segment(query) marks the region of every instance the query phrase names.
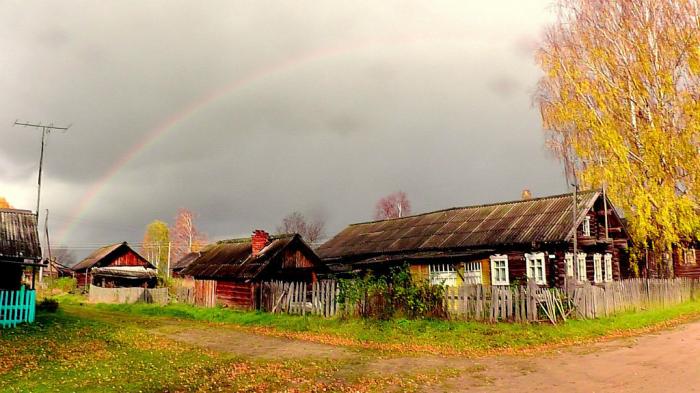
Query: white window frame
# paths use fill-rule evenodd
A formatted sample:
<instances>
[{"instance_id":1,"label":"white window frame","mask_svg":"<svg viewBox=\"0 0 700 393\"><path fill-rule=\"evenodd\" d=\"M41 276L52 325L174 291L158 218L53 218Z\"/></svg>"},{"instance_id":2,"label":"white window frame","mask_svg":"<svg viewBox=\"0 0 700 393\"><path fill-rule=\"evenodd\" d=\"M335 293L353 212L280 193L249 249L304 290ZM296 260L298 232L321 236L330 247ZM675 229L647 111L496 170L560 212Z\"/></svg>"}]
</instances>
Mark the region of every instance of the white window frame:
<instances>
[{"instance_id":1,"label":"white window frame","mask_svg":"<svg viewBox=\"0 0 700 393\"><path fill-rule=\"evenodd\" d=\"M478 285L483 283L482 269L480 261L475 261L471 262L464 262L464 283L467 285Z\"/></svg>"},{"instance_id":2,"label":"white window frame","mask_svg":"<svg viewBox=\"0 0 700 393\"><path fill-rule=\"evenodd\" d=\"M690 247L683 250L683 264L688 265L696 265L697 263L696 255L696 251L694 247Z\"/></svg>"},{"instance_id":3,"label":"white window frame","mask_svg":"<svg viewBox=\"0 0 700 393\"><path fill-rule=\"evenodd\" d=\"M577 256L576 261L577 277L579 281L588 281L587 274L586 264L586 260L587 254L585 253L580 252Z\"/></svg>"},{"instance_id":4,"label":"white window frame","mask_svg":"<svg viewBox=\"0 0 700 393\"><path fill-rule=\"evenodd\" d=\"M599 283L603 282L602 260L602 256L600 253L596 253L593 255L594 277L594 283Z\"/></svg>"},{"instance_id":5,"label":"white window frame","mask_svg":"<svg viewBox=\"0 0 700 393\"><path fill-rule=\"evenodd\" d=\"M540 252L538 253L529 253L525 254L526 264L526 274L529 279L534 279L537 285L547 285L546 276L546 266L544 252Z\"/></svg>"},{"instance_id":6,"label":"white window frame","mask_svg":"<svg viewBox=\"0 0 700 393\"><path fill-rule=\"evenodd\" d=\"M564 256L565 266L566 276L569 277L574 277L574 260L573 253L568 253L567 251Z\"/></svg>"},{"instance_id":7,"label":"white window frame","mask_svg":"<svg viewBox=\"0 0 700 393\"><path fill-rule=\"evenodd\" d=\"M612 254L607 252L604 256L605 273L605 277L604 278L606 282L610 282L613 281L613 277L612 258Z\"/></svg>"},{"instance_id":8,"label":"white window frame","mask_svg":"<svg viewBox=\"0 0 700 393\"><path fill-rule=\"evenodd\" d=\"M583 236L591 236L591 229L590 220L590 216L585 216L582 224L582 228Z\"/></svg>"},{"instance_id":9,"label":"white window frame","mask_svg":"<svg viewBox=\"0 0 700 393\"><path fill-rule=\"evenodd\" d=\"M509 276L508 255L497 254L490 256L491 272L491 284L495 286L502 285L510 285ZM504 274L504 278L498 277L501 274L497 273L503 269L505 269Z\"/></svg>"},{"instance_id":10,"label":"white window frame","mask_svg":"<svg viewBox=\"0 0 700 393\"><path fill-rule=\"evenodd\" d=\"M432 286L433 285L456 286L457 280L457 272L453 264L429 264L429 280Z\"/></svg>"}]
</instances>

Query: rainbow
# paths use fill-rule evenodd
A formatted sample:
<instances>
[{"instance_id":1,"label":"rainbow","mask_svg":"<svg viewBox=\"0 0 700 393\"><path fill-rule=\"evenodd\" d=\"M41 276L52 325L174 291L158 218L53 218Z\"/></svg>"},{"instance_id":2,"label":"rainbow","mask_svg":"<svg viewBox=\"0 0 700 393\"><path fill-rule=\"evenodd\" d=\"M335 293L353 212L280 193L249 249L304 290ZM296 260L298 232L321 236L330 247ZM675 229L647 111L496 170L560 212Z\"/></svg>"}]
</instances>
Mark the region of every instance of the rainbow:
<instances>
[{"instance_id":1,"label":"rainbow","mask_svg":"<svg viewBox=\"0 0 700 393\"><path fill-rule=\"evenodd\" d=\"M381 41L375 40L357 42L347 45L326 48L304 53L287 59L287 60L260 68L230 83L201 96L148 131L143 138L132 146L110 166L108 170L95 182L81 198L71 213L67 222L58 232L58 242L64 244L67 237L75 227L77 222L85 215L94 204L101 192L105 190L112 178L116 176L134 159L165 136L171 130L214 102L239 90L253 83L283 72L324 59L345 54L375 46L398 45L412 44L430 39L453 40L459 37L442 38L433 35L405 36Z\"/></svg>"}]
</instances>

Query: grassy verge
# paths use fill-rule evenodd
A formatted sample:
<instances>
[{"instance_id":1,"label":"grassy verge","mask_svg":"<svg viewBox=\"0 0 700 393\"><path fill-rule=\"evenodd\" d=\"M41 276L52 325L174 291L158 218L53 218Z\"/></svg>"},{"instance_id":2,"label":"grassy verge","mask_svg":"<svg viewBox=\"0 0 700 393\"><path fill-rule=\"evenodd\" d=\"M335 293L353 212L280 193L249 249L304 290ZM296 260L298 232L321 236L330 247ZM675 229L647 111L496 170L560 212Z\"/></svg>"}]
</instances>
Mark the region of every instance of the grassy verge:
<instances>
[{"instance_id":1,"label":"grassy verge","mask_svg":"<svg viewBox=\"0 0 700 393\"><path fill-rule=\"evenodd\" d=\"M385 391L392 385L401 391L414 390L421 385L437 383L439 373L432 371L414 373L410 375L385 375L349 374L340 370L360 366L371 359L330 360L305 358L267 360L241 357L212 352L170 340L152 331L149 324L126 323L116 315L113 321L103 315L98 319L89 317L97 310L87 310L82 317L73 305L73 312L39 313L35 324L0 331L0 392L196 392L229 391L264 392L276 391L299 392L343 391L361 392ZM137 317L130 322L139 322Z\"/></svg>"},{"instance_id":2,"label":"grassy verge","mask_svg":"<svg viewBox=\"0 0 700 393\"><path fill-rule=\"evenodd\" d=\"M206 309L183 305L158 306L145 304L117 305L102 304L85 306L101 310L142 316L175 318L231 324L267 334L297 338L326 343L393 351L406 352L481 355L495 352L522 351L593 341L601 338L626 336L669 326L687 320L700 318L700 302L694 301L663 309L655 309L633 313L624 313L612 317L593 320L572 320L556 326L545 324L524 324L463 322L457 321L423 320L366 321L354 319L346 320L271 314L258 312L244 312L220 308Z\"/></svg>"}]
</instances>

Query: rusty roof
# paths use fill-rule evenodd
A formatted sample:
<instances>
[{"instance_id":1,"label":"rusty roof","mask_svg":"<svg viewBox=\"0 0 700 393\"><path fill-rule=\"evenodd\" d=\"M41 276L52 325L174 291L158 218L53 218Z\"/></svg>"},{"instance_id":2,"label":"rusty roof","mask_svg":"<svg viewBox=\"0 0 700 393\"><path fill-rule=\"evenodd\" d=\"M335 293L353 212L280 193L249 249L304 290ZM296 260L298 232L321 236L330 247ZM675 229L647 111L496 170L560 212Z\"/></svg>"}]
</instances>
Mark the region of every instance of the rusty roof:
<instances>
[{"instance_id":1,"label":"rusty roof","mask_svg":"<svg viewBox=\"0 0 700 393\"><path fill-rule=\"evenodd\" d=\"M0 211L0 259L6 259L22 261L25 259L41 260L41 252L38 233L36 215L27 210L11 209L2 208Z\"/></svg>"},{"instance_id":2,"label":"rusty roof","mask_svg":"<svg viewBox=\"0 0 700 393\"><path fill-rule=\"evenodd\" d=\"M319 256L324 259L354 258L385 254L394 254L418 251L439 250L453 250L488 247L511 244L529 244L533 242L556 242L567 241L573 235L572 216L572 194L562 194L532 199L454 208L394 219L361 223L351 225L317 249ZM600 196L599 191L585 191L578 194L577 223L582 220L586 213Z\"/></svg>"},{"instance_id":3,"label":"rusty roof","mask_svg":"<svg viewBox=\"0 0 700 393\"><path fill-rule=\"evenodd\" d=\"M250 238L221 241L202 250L201 256L191 263L182 271L183 275L207 278L225 278L249 280L255 278L264 271L280 252L293 244L306 249L308 253L321 263L317 256L298 234L287 234L270 237L270 243L256 256L252 256L252 247Z\"/></svg>"},{"instance_id":4,"label":"rusty roof","mask_svg":"<svg viewBox=\"0 0 700 393\"><path fill-rule=\"evenodd\" d=\"M146 261L152 269L156 267L154 266L129 246L127 242L122 242L104 246L94 251L84 259L72 267L72 270L78 271L94 267L100 263L103 260L119 250L131 251L144 261Z\"/></svg>"}]
</instances>

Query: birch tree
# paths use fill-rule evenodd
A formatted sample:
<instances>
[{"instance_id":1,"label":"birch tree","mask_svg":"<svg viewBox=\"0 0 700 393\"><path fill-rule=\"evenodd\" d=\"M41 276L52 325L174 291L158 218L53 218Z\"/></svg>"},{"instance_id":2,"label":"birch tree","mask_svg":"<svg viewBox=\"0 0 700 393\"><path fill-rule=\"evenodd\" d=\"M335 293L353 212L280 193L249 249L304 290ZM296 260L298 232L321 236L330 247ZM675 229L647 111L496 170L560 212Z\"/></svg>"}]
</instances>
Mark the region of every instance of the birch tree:
<instances>
[{"instance_id":1,"label":"birch tree","mask_svg":"<svg viewBox=\"0 0 700 393\"><path fill-rule=\"evenodd\" d=\"M696 0L559 0L556 4L557 20L547 31L542 45L536 59L544 72L535 97L540 110L549 148L564 164L567 176L577 179L583 188L597 188L606 183L609 197L623 210L630 223L631 234L637 245L650 245L659 250L668 250L674 243L697 237L700 158L698 151L700 144L700 14Z\"/></svg>"},{"instance_id":2,"label":"birch tree","mask_svg":"<svg viewBox=\"0 0 700 393\"><path fill-rule=\"evenodd\" d=\"M170 238L172 242L172 253L171 257L173 261L177 261L189 253L200 251L206 243L206 236L198 230L195 224L195 214L189 209L182 208L178 210L175 222L170 234Z\"/></svg>"}]
</instances>

